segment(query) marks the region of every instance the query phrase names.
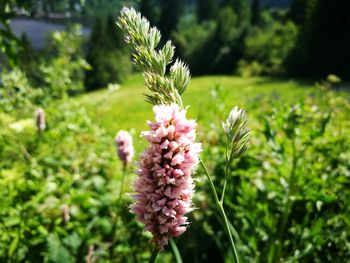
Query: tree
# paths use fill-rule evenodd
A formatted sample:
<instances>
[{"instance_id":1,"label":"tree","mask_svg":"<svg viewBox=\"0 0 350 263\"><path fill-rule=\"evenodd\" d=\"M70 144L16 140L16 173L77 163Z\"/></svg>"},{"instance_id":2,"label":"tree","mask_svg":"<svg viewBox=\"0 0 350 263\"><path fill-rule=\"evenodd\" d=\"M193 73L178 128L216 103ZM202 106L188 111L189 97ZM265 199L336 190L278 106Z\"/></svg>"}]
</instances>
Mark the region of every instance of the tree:
<instances>
[{"instance_id":1,"label":"tree","mask_svg":"<svg viewBox=\"0 0 350 263\"><path fill-rule=\"evenodd\" d=\"M260 11L261 13L260 6L260 0L253 0L251 8L251 23L252 25L256 25L259 24L260 20Z\"/></svg>"},{"instance_id":2,"label":"tree","mask_svg":"<svg viewBox=\"0 0 350 263\"><path fill-rule=\"evenodd\" d=\"M300 32L296 47L289 61L290 71L296 75L310 77L324 77L331 73L338 75L343 79L350 79L350 68L348 64L350 60L350 36L349 32L350 24L350 17L348 13L350 3L346 0L308 0L306 7L305 20L300 27Z\"/></svg>"},{"instance_id":3,"label":"tree","mask_svg":"<svg viewBox=\"0 0 350 263\"><path fill-rule=\"evenodd\" d=\"M293 0L290 6L290 8L288 14L289 18L294 22L299 25L303 24L305 22L306 10L308 0Z\"/></svg>"},{"instance_id":4,"label":"tree","mask_svg":"<svg viewBox=\"0 0 350 263\"><path fill-rule=\"evenodd\" d=\"M122 0L124 1L116 0L79 0L82 2L81 13L88 16L95 17L102 16L100 17L105 16L108 14L113 14L116 16L120 10L124 5L128 6L129 5L133 5L136 0Z\"/></svg>"},{"instance_id":5,"label":"tree","mask_svg":"<svg viewBox=\"0 0 350 263\"><path fill-rule=\"evenodd\" d=\"M143 16L147 18L150 22L152 26L157 24L158 20L158 16L154 1L150 0L141 0L140 2L139 9L142 15Z\"/></svg>"},{"instance_id":6,"label":"tree","mask_svg":"<svg viewBox=\"0 0 350 263\"><path fill-rule=\"evenodd\" d=\"M161 10L159 28L163 35L164 39L169 39L171 34L176 28L179 18L182 14L184 10L184 0L164 0L160 1L160 12Z\"/></svg>"},{"instance_id":7,"label":"tree","mask_svg":"<svg viewBox=\"0 0 350 263\"><path fill-rule=\"evenodd\" d=\"M195 15L188 17L184 17L180 19L177 29L172 35L172 39L176 46L178 56L182 58L188 64L191 69L191 74L195 75L212 73L211 70L211 66L216 53L216 51L211 44L215 44L214 35L216 32L216 22L213 20L204 21L200 23L197 20Z\"/></svg>"},{"instance_id":8,"label":"tree","mask_svg":"<svg viewBox=\"0 0 350 263\"><path fill-rule=\"evenodd\" d=\"M121 29L117 26L115 20L114 16L109 14L107 17L105 27L105 35L106 39L104 40L106 47L105 49L113 49L111 50L117 49L122 51L127 52L126 47Z\"/></svg>"},{"instance_id":9,"label":"tree","mask_svg":"<svg viewBox=\"0 0 350 263\"><path fill-rule=\"evenodd\" d=\"M110 83L118 83L122 82L131 70L131 66L129 56L125 45L122 36L120 29L115 24L113 16L109 15L105 22L100 18L97 18L93 28L89 43L90 45L88 49L87 60L93 70L86 71L85 84L87 90L92 90L107 86Z\"/></svg>"},{"instance_id":10,"label":"tree","mask_svg":"<svg viewBox=\"0 0 350 263\"><path fill-rule=\"evenodd\" d=\"M232 73L241 55L243 46L243 36L242 31L238 26L240 22L236 13L230 6L226 6L220 10L219 16L217 22L217 28L215 36L213 40L213 45L217 51L215 58L212 63L212 71L215 73Z\"/></svg>"},{"instance_id":11,"label":"tree","mask_svg":"<svg viewBox=\"0 0 350 263\"><path fill-rule=\"evenodd\" d=\"M249 26L250 22L250 15L251 17L250 8L250 1L246 0L226 0L226 5L231 6L237 15L239 23L239 27L243 28L247 28Z\"/></svg>"},{"instance_id":12,"label":"tree","mask_svg":"<svg viewBox=\"0 0 350 263\"><path fill-rule=\"evenodd\" d=\"M242 55L244 46L245 31L238 27L239 24L238 17L231 6L227 5L219 10L217 19L213 20L204 21L200 23L193 16L191 20L187 17L181 19L177 31L173 34L176 45L178 48L179 55L189 63L192 73L196 75L205 74L213 74L232 73Z\"/></svg>"},{"instance_id":13,"label":"tree","mask_svg":"<svg viewBox=\"0 0 350 263\"><path fill-rule=\"evenodd\" d=\"M28 3L23 1L15 0L2 0L0 3L0 55L3 53L7 62L12 66L19 66L19 58L18 54L23 51L23 47L21 46L21 42L19 38L15 36L10 27L10 19L16 16L16 12L14 10L17 8L22 8L26 10L28 9Z\"/></svg>"},{"instance_id":14,"label":"tree","mask_svg":"<svg viewBox=\"0 0 350 263\"><path fill-rule=\"evenodd\" d=\"M197 5L197 17L199 22L201 22L207 20L215 19L217 16L219 6L217 0L198 0Z\"/></svg>"}]
</instances>

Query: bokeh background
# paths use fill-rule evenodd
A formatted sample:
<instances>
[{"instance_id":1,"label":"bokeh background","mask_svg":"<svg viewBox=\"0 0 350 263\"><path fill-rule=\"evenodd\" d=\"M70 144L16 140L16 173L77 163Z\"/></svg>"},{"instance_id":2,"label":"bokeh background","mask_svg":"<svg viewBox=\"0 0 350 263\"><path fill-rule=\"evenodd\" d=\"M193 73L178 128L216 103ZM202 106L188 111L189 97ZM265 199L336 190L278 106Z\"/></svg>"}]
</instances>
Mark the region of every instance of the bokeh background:
<instances>
[{"instance_id":1,"label":"bokeh background","mask_svg":"<svg viewBox=\"0 0 350 263\"><path fill-rule=\"evenodd\" d=\"M162 44L171 39L176 48L176 55L188 64L193 77L183 99L190 106L187 113L198 121L198 140L203 143L202 157L208 164L220 189L225 162L225 136L220 125L235 104L247 110L251 129L251 146L246 154L232 164L225 204L242 262L346 262L350 260L350 143L349 93L350 67L350 2L345 0L116 0L1 0L0 5L0 262L147 262L150 255L149 235L127 210L132 198L127 193L118 201L123 167L115 152L114 137L121 128L133 134L136 156L127 171L126 189L130 193L138 156L147 144L138 134L147 128L146 121L152 119L152 107L143 100L144 87L141 73L132 66L130 51L124 42L122 33L115 23L122 7L131 6L140 11L163 35ZM186 233L175 241L184 262L232 262L233 258L203 172L200 168L194 176L196 182L195 205L197 209L189 215L191 223ZM46 127L42 133L36 129L35 111L39 108L45 109ZM175 262L174 250L170 246L158 256L158 262Z\"/></svg>"}]
</instances>

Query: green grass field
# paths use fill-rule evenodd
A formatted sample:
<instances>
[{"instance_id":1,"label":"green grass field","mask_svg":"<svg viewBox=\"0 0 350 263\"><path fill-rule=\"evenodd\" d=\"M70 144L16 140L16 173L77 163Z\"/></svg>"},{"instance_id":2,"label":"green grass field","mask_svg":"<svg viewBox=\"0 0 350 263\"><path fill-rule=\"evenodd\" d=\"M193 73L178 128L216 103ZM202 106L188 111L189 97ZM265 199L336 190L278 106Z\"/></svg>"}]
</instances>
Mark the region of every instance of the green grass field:
<instances>
[{"instance_id":1,"label":"green grass field","mask_svg":"<svg viewBox=\"0 0 350 263\"><path fill-rule=\"evenodd\" d=\"M289 103L294 103L302 95L306 95L318 91L309 83L302 83L291 80L278 80L264 77L246 79L241 77L223 76L193 77L184 96L184 105L190 105L189 116L196 116L199 123L204 122L208 123L213 116L207 110L211 103L214 103L211 94L213 86L219 84L225 94L224 99L227 114L233 106L237 105L243 108L249 108L249 104L253 103L256 99L262 96L273 96L279 100L283 100ZM142 93L147 92L141 75L133 75L116 91L103 90L89 93L72 99L71 103L76 106L82 106L86 107L91 118L105 129L109 133L113 134L120 129L135 129L135 133L146 128L146 120L150 120L152 117L151 105L144 101Z\"/></svg>"},{"instance_id":2,"label":"green grass field","mask_svg":"<svg viewBox=\"0 0 350 263\"><path fill-rule=\"evenodd\" d=\"M86 256L93 243L99 262L146 262L150 256L149 235L128 211L137 162L147 143L146 139L140 137L140 131L147 130L146 120L153 120L152 106L144 101L142 93L147 92L141 75L133 75L115 91L106 89L56 101L50 101L44 108L48 126L42 134L37 134L33 112L23 108L10 114L0 113L0 122L6 127L0 131L0 187L0 205L3 221L0 245L0 260L19 262L28 257L32 258L31 262L73 262ZM282 239L276 231L276 226L281 224L282 212L289 219L283 230L283 262L298 262L300 255L293 252L298 250L306 262L324 262L333 253L326 249L332 244L342 259L348 258L349 223L348 194L350 158L348 133L350 129L348 93L333 92L306 82L267 78L245 78L230 76L193 77L183 98L189 117L196 118L198 125L198 142L202 143L203 151L200 155L212 174L215 186L220 192L224 171L226 138L220 124L236 104L248 112L248 125L251 130L251 142L248 150L240 159L233 162L229 174L225 201L228 217L237 230L239 238L238 249L244 262L255 262L260 258L266 263L276 245L275 238ZM197 183L194 198L195 211L189 214L191 224L184 235L175 240L185 262L233 262L225 235L214 206L214 200L203 170L199 167L193 177ZM122 162L117 158L114 136L121 128L132 132L135 149L135 156L127 171L122 201L118 200L122 175ZM159 256L159 262L174 262L169 248ZM63 219L62 205L69 208L70 220ZM293 185L293 198L287 199L289 185ZM285 210L285 200L291 200L290 208Z\"/></svg>"}]
</instances>

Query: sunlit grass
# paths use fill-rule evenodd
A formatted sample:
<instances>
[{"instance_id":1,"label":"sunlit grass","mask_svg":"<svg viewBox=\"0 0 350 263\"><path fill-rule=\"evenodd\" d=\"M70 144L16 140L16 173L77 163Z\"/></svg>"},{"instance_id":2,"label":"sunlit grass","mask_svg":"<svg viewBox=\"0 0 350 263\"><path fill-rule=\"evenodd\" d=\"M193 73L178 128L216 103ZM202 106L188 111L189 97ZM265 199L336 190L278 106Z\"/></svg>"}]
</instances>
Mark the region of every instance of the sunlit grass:
<instances>
[{"instance_id":1,"label":"sunlit grass","mask_svg":"<svg viewBox=\"0 0 350 263\"><path fill-rule=\"evenodd\" d=\"M282 99L292 103L301 95L317 91L309 84L301 84L297 82L285 80L276 80L268 78L251 78L247 79L239 77L225 76L206 76L204 77L193 77L184 96L184 101L185 105L191 105L188 113L192 116L196 116L201 121L210 121L206 111L213 101L210 91L215 84L220 84L227 95L225 98L225 103L228 109L236 105L245 107L250 103L260 96L265 95L269 96L273 94L278 99ZM146 127L145 120L152 118L151 105L145 102L142 95L146 90L143 84L143 78L139 75L134 75L129 78L121 87L120 89L112 92L106 89L86 94L71 100L76 104L87 108L91 118L105 128L108 132L113 133L119 129L134 129L138 131Z\"/></svg>"}]
</instances>

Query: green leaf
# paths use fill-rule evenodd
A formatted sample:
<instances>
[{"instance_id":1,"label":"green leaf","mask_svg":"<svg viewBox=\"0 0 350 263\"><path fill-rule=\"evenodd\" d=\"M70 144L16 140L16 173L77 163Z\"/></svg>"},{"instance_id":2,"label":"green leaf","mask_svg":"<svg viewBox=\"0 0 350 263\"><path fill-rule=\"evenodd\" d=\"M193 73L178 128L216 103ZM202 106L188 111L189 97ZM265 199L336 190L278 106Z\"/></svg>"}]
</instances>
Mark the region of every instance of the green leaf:
<instances>
[{"instance_id":1,"label":"green leaf","mask_svg":"<svg viewBox=\"0 0 350 263\"><path fill-rule=\"evenodd\" d=\"M18 235L16 235L12 241L9 247L9 249L8 253L9 257L12 257L18 245L19 241Z\"/></svg>"},{"instance_id":2,"label":"green leaf","mask_svg":"<svg viewBox=\"0 0 350 263\"><path fill-rule=\"evenodd\" d=\"M56 263L67 263L74 262L74 259L68 250L68 249L63 246L62 246L61 242L58 237L54 234L51 234L48 238L48 254L49 260L50 260Z\"/></svg>"}]
</instances>

